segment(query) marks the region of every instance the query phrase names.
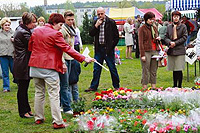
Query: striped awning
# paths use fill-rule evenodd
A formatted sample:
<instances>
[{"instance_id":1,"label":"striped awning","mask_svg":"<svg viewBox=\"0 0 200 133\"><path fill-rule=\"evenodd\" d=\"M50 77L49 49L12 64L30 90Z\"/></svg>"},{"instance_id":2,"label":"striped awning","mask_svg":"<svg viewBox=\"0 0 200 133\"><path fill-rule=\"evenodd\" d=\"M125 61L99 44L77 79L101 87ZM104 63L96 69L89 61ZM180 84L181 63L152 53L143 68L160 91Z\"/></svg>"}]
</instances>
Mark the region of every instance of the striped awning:
<instances>
[{"instance_id":1,"label":"striped awning","mask_svg":"<svg viewBox=\"0 0 200 133\"><path fill-rule=\"evenodd\" d=\"M187 10L196 9L200 8L200 0L171 0L171 5L170 6L172 10Z\"/></svg>"}]
</instances>

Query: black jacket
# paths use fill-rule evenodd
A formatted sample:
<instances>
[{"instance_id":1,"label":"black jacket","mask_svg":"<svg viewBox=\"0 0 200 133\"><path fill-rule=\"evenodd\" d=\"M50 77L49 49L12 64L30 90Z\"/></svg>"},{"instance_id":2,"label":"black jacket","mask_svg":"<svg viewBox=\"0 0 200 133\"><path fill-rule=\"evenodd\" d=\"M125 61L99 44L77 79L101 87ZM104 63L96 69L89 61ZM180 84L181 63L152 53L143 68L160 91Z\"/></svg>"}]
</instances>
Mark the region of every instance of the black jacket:
<instances>
[{"instance_id":1,"label":"black jacket","mask_svg":"<svg viewBox=\"0 0 200 133\"><path fill-rule=\"evenodd\" d=\"M170 46L170 42L173 41L175 42L175 47L173 48L169 48L168 52L166 53L169 55L185 55L186 51L185 50L184 42L185 43L187 39L187 29L185 25L185 24L180 23L177 27L177 39L175 40L173 40L173 24L171 24L167 27L167 31L165 37L165 41L168 46Z\"/></svg>"},{"instance_id":2,"label":"black jacket","mask_svg":"<svg viewBox=\"0 0 200 133\"><path fill-rule=\"evenodd\" d=\"M81 68L79 63L77 63L79 62L75 60L71 60L71 70L69 76L69 84L71 85L76 84L79 80L79 76L81 72Z\"/></svg>"},{"instance_id":3,"label":"black jacket","mask_svg":"<svg viewBox=\"0 0 200 133\"><path fill-rule=\"evenodd\" d=\"M119 39L119 34L116 24L114 20L106 16L105 26L104 31L106 51L106 54L113 53L112 50L113 52L115 47L118 43ZM95 52L99 51L98 50L99 43L99 39L100 25L97 29L95 26L97 19L96 22L95 20L92 28L89 33L90 36L95 37L94 44L95 42Z\"/></svg>"},{"instance_id":4,"label":"black jacket","mask_svg":"<svg viewBox=\"0 0 200 133\"><path fill-rule=\"evenodd\" d=\"M29 69L28 64L30 57L31 52L29 51L28 50L28 43L31 35L31 31L25 25L21 24L16 30L14 34L14 49L15 47L14 55L13 72L14 77L15 79L26 80L30 79L29 74Z\"/></svg>"}]
</instances>

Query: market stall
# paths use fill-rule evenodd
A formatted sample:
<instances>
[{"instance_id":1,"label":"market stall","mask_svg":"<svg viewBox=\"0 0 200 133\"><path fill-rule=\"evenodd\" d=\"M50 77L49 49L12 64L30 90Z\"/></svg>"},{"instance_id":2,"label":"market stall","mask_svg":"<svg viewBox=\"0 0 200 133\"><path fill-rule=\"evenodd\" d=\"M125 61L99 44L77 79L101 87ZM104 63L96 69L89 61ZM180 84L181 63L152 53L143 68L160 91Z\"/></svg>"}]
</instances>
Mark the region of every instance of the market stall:
<instances>
[{"instance_id":1,"label":"market stall","mask_svg":"<svg viewBox=\"0 0 200 133\"><path fill-rule=\"evenodd\" d=\"M154 8L149 8L151 9L139 9L141 12L145 13L149 12L153 12L155 14L155 18L158 19L162 19L162 15L163 16L158 10Z\"/></svg>"},{"instance_id":2,"label":"market stall","mask_svg":"<svg viewBox=\"0 0 200 133\"><path fill-rule=\"evenodd\" d=\"M143 16L145 14L139 10L139 9L135 7L131 7L129 8L108 8L106 11L106 15L115 20L116 23L119 31L120 36L120 40L119 41L118 46L124 46L125 44L124 37L122 36L123 26L126 21L127 18L130 17L134 19L137 15Z\"/></svg>"},{"instance_id":3,"label":"market stall","mask_svg":"<svg viewBox=\"0 0 200 133\"><path fill-rule=\"evenodd\" d=\"M171 0L170 2L170 6L171 10L180 10L178 11L183 10L192 10L200 8L200 0Z\"/></svg>"},{"instance_id":4,"label":"market stall","mask_svg":"<svg viewBox=\"0 0 200 133\"><path fill-rule=\"evenodd\" d=\"M126 18L131 17L134 19L137 15L143 16L145 14L139 10L139 9L135 7L130 7L132 8L108 8L106 11L106 15L115 20L117 25L123 25L125 23L126 19Z\"/></svg>"}]
</instances>

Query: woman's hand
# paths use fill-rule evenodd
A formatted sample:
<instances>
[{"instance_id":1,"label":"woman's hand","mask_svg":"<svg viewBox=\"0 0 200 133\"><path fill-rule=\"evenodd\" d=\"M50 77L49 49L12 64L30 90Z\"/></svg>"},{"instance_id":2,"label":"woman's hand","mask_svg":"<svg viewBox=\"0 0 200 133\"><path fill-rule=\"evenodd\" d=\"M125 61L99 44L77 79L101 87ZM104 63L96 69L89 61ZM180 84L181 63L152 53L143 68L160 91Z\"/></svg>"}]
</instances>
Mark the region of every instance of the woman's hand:
<instances>
[{"instance_id":1,"label":"woman's hand","mask_svg":"<svg viewBox=\"0 0 200 133\"><path fill-rule=\"evenodd\" d=\"M84 61L87 63L93 62L96 61L95 59L90 57L86 57Z\"/></svg>"},{"instance_id":2,"label":"woman's hand","mask_svg":"<svg viewBox=\"0 0 200 133\"><path fill-rule=\"evenodd\" d=\"M141 59L144 63L146 61L146 57L144 56L142 56Z\"/></svg>"},{"instance_id":3,"label":"woman's hand","mask_svg":"<svg viewBox=\"0 0 200 133\"><path fill-rule=\"evenodd\" d=\"M67 67L65 63L63 63L63 74L67 71Z\"/></svg>"},{"instance_id":4,"label":"woman's hand","mask_svg":"<svg viewBox=\"0 0 200 133\"><path fill-rule=\"evenodd\" d=\"M12 36L11 38L11 42L14 42L14 38Z\"/></svg>"},{"instance_id":5,"label":"woman's hand","mask_svg":"<svg viewBox=\"0 0 200 133\"><path fill-rule=\"evenodd\" d=\"M170 42L170 46L168 47L173 48L175 47L175 42Z\"/></svg>"},{"instance_id":6,"label":"woman's hand","mask_svg":"<svg viewBox=\"0 0 200 133\"><path fill-rule=\"evenodd\" d=\"M161 39L161 37L159 36L155 39L160 41Z\"/></svg>"}]
</instances>

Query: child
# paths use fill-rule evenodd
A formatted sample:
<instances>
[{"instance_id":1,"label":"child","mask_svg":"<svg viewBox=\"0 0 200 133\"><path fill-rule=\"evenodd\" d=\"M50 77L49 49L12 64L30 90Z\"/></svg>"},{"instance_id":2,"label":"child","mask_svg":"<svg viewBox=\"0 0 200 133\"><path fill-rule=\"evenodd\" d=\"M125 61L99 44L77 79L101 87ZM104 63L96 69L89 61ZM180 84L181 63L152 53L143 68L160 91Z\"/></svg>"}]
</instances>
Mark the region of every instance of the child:
<instances>
[{"instance_id":1,"label":"child","mask_svg":"<svg viewBox=\"0 0 200 133\"><path fill-rule=\"evenodd\" d=\"M79 76L81 72L80 64L75 60L72 60L71 63L71 70L69 75L69 79L70 93L70 98L74 100L73 101L77 102L79 98L78 86L77 84L79 80Z\"/></svg>"},{"instance_id":2,"label":"child","mask_svg":"<svg viewBox=\"0 0 200 133\"><path fill-rule=\"evenodd\" d=\"M120 65L121 63L120 56L120 52L118 48L116 46L115 48L115 64Z\"/></svg>"}]
</instances>

